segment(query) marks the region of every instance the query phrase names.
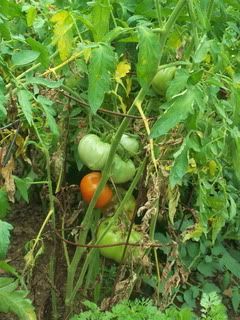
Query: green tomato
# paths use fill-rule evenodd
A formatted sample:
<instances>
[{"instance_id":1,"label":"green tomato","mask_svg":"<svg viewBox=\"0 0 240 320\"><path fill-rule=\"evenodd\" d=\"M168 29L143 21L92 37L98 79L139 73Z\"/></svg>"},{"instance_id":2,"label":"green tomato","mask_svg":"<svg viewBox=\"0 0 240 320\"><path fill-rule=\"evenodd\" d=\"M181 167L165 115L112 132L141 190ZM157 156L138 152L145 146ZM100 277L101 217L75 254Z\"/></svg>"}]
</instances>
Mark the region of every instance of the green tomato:
<instances>
[{"instance_id":1,"label":"green tomato","mask_svg":"<svg viewBox=\"0 0 240 320\"><path fill-rule=\"evenodd\" d=\"M89 168L89 169L94 170L101 170L104 166L108 157L110 150L110 144L102 142L98 136L94 134L86 134L80 141L78 147L78 151L81 162Z\"/></svg>"},{"instance_id":2,"label":"green tomato","mask_svg":"<svg viewBox=\"0 0 240 320\"><path fill-rule=\"evenodd\" d=\"M96 237L97 241L102 237L102 239L97 243L100 245L109 245L124 242L126 242L128 233L123 227L114 223L108 230L105 235L103 235L109 225L112 221L113 217L109 217L111 218L107 218L101 222L98 228ZM100 248L100 253L105 257L115 261L119 263L122 258L124 250L124 244L119 246L109 247ZM141 258L142 251L139 247L135 247L129 246L125 254L124 259L125 260L131 256L137 258ZM130 243L137 243L141 241L142 235L136 230L132 229L129 240Z\"/></svg>"},{"instance_id":3,"label":"green tomato","mask_svg":"<svg viewBox=\"0 0 240 320\"><path fill-rule=\"evenodd\" d=\"M123 160L116 154L114 157L114 158L111 171L111 176L114 183L124 183L129 181L132 180L135 174L136 170L134 163L133 164L132 160L125 161Z\"/></svg>"},{"instance_id":4,"label":"green tomato","mask_svg":"<svg viewBox=\"0 0 240 320\"><path fill-rule=\"evenodd\" d=\"M168 68L167 68L159 70L155 76L152 81L152 86L155 92L160 95L165 95L166 92L169 86L170 82L174 77L176 71L176 67L170 67Z\"/></svg>"},{"instance_id":5,"label":"green tomato","mask_svg":"<svg viewBox=\"0 0 240 320\"><path fill-rule=\"evenodd\" d=\"M139 149L139 141L137 139L126 134L123 134L120 141L120 145L128 152L130 156L134 156L138 153Z\"/></svg>"}]
</instances>

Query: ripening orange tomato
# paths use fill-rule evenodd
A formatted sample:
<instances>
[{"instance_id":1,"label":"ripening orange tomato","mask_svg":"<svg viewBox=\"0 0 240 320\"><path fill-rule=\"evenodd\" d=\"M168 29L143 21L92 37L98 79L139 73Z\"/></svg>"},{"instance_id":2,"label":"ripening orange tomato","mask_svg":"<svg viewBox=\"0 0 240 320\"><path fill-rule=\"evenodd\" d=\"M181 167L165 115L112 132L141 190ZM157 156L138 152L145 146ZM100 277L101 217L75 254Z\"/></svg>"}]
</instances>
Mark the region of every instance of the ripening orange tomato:
<instances>
[{"instance_id":1,"label":"ripening orange tomato","mask_svg":"<svg viewBox=\"0 0 240 320\"><path fill-rule=\"evenodd\" d=\"M87 203L91 203L90 202L96 190L101 179L101 173L99 172L91 172L83 177L80 183L80 191L82 195L83 200ZM113 193L111 188L106 184L99 196L96 203L95 208L101 208L107 205L111 200L113 196Z\"/></svg>"}]
</instances>

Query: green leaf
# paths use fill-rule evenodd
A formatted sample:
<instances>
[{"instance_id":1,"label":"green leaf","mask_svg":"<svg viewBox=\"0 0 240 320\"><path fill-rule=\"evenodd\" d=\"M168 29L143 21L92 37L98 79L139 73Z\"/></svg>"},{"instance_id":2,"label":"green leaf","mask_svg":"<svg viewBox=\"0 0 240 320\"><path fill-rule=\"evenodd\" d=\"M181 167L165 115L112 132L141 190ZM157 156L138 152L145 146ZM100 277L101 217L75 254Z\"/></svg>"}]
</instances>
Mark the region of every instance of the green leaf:
<instances>
[{"instance_id":1,"label":"green leaf","mask_svg":"<svg viewBox=\"0 0 240 320\"><path fill-rule=\"evenodd\" d=\"M29 91L25 90L21 90L17 92L17 93L19 104L24 114L24 115L30 126L32 125L33 118L32 113L31 95L31 94Z\"/></svg>"},{"instance_id":2,"label":"green leaf","mask_svg":"<svg viewBox=\"0 0 240 320\"><path fill-rule=\"evenodd\" d=\"M3 188L0 188L0 219L2 219L6 216L9 209L9 204L8 200L7 193Z\"/></svg>"},{"instance_id":3,"label":"green leaf","mask_svg":"<svg viewBox=\"0 0 240 320\"><path fill-rule=\"evenodd\" d=\"M104 99L105 94L110 88L111 80L111 76L115 68L116 63L115 54L111 46L104 45L100 45L100 46L92 50L89 67L89 78L88 97L89 103L92 111L95 113L101 105Z\"/></svg>"},{"instance_id":4,"label":"green leaf","mask_svg":"<svg viewBox=\"0 0 240 320\"><path fill-rule=\"evenodd\" d=\"M36 51L28 50L23 50L13 53L12 57L12 61L15 66L21 66L29 64L34 61L39 57L40 53Z\"/></svg>"},{"instance_id":5,"label":"green leaf","mask_svg":"<svg viewBox=\"0 0 240 320\"><path fill-rule=\"evenodd\" d=\"M193 57L194 62L197 63L201 63L206 57L210 49L210 46L212 42L211 40L206 40L206 37L204 36L201 41L196 51L194 56Z\"/></svg>"},{"instance_id":6,"label":"green leaf","mask_svg":"<svg viewBox=\"0 0 240 320\"><path fill-rule=\"evenodd\" d=\"M137 67L137 74L138 80L140 84L143 88L147 88L150 84L156 73L159 62L159 52L160 48L159 43L159 36L149 29L145 27L138 27L139 41L139 47Z\"/></svg>"},{"instance_id":7,"label":"green leaf","mask_svg":"<svg viewBox=\"0 0 240 320\"><path fill-rule=\"evenodd\" d=\"M127 31L123 28L118 26L116 27L105 35L103 38L103 41L106 42L110 42L110 43L122 34L123 34Z\"/></svg>"},{"instance_id":8,"label":"green leaf","mask_svg":"<svg viewBox=\"0 0 240 320\"><path fill-rule=\"evenodd\" d=\"M59 132L57 124L53 115L55 114L54 109L53 111L52 106L53 102L52 101L43 96L39 95L37 98L38 101L41 105L46 115L47 121L48 124L51 131L54 136L58 136L59 134Z\"/></svg>"},{"instance_id":9,"label":"green leaf","mask_svg":"<svg viewBox=\"0 0 240 320\"><path fill-rule=\"evenodd\" d=\"M234 311L236 312L234 313L237 313L240 305L240 291L238 287L233 287L232 290L232 297L231 299Z\"/></svg>"},{"instance_id":10,"label":"green leaf","mask_svg":"<svg viewBox=\"0 0 240 320\"><path fill-rule=\"evenodd\" d=\"M181 92L185 89L188 81L189 75L189 74L186 70L182 69L177 69L173 80L171 80L170 84L167 90L166 95L167 100L168 100Z\"/></svg>"},{"instance_id":11,"label":"green leaf","mask_svg":"<svg viewBox=\"0 0 240 320\"><path fill-rule=\"evenodd\" d=\"M183 297L184 295L184 301L187 303L188 307L195 308L196 306L196 298L199 294L199 289L197 287L193 286L188 289L189 290L184 291Z\"/></svg>"},{"instance_id":12,"label":"green leaf","mask_svg":"<svg viewBox=\"0 0 240 320\"><path fill-rule=\"evenodd\" d=\"M28 203L29 201L28 192L29 184L27 183L28 181L28 179L22 179L16 176L14 176L14 180L16 184L17 188L18 191L24 200Z\"/></svg>"},{"instance_id":13,"label":"green leaf","mask_svg":"<svg viewBox=\"0 0 240 320\"><path fill-rule=\"evenodd\" d=\"M216 271L213 264L211 263L207 263L203 261L201 261L197 266L197 270L202 274L208 277L213 276L214 272Z\"/></svg>"},{"instance_id":14,"label":"green leaf","mask_svg":"<svg viewBox=\"0 0 240 320\"><path fill-rule=\"evenodd\" d=\"M108 33L109 29L109 22L111 10L110 4L109 0L95 0L91 14L92 26L93 26L92 30L94 41L97 42L102 41L104 36Z\"/></svg>"},{"instance_id":15,"label":"green leaf","mask_svg":"<svg viewBox=\"0 0 240 320\"><path fill-rule=\"evenodd\" d=\"M221 259L221 261L228 270L234 275L238 278L240 279L240 263L230 255L228 251L224 248L223 249L223 255Z\"/></svg>"},{"instance_id":16,"label":"green leaf","mask_svg":"<svg viewBox=\"0 0 240 320\"><path fill-rule=\"evenodd\" d=\"M61 80L55 81L43 78L37 77L28 76L26 79L27 84L36 84L44 86L48 88L54 89L57 88L61 87L62 83L63 85L63 80Z\"/></svg>"},{"instance_id":17,"label":"green leaf","mask_svg":"<svg viewBox=\"0 0 240 320\"><path fill-rule=\"evenodd\" d=\"M165 105L168 106L167 110L166 110L155 123L151 131L151 136L152 138L156 138L163 135L167 133L179 123L187 119L188 115L193 112L193 107L195 96L194 91L192 90L186 90L186 91L172 100Z\"/></svg>"},{"instance_id":18,"label":"green leaf","mask_svg":"<svg viewBox=\"0 0 240 320\"><path fill-rule=\"evenodd\" d=\"M226 220L224 217L219 214L218 214L213 218L211 219L212 227L212 244L214 244L218 235L224 226L225 226Z\"/></svg>"},{"instance_id":19,"label":"green leaf","mask_svg":"<svg viewBox=\"0 0 240 320\"><path fill-rule=\"evenodd\" d=\"M1 260L5 259L7 252L10 241L10 232L13 228L12 225L4 221L0 220L0 260Z\"/></svg>"},{"instance_id":20,"label":"green leaf","mask_svg":"<svg viewBox=\"0 0 240 320\"><path fill-rule=\"evenodd\" d=\"M20 18L21 14L21 9L20 5L17 4L16 1L12 1L2 0L0 2L0 10L1 14L2 14L11 18L17 17Z\"/></svg>"},{"instance_id":21,"label":"green leaf","mask_svg":"<svg viewBox=\"0 0 240 320\"><path fill-rule=\"evenodd\" d=\"M17 277L19 277L19 275L17 273L16 269L9 264L5 261L0 261L0 269L6 271L4 272L9 273Z\"/></svg>"},{"instance_id":22,"label":"green leaf","mask_svg":"<svg viewBox=\"0 0 240 320\"><path fill-rule=\"evenodd\" d=\"M219 293L223 290L220 290L218 286L217 287L214 283L208 282L206 282L202 284L202 291L203 289L204 293L208 293L206 294L214 292L217 293Z\"/></svg>"},{"instance_id":23,"label":"green leaf","mask_svg":"<svg viewBox=\"0 0 240 320\"><path fill-rule=\"evenodd\" d=\"M39 56L37 60L46 68L49 66L49 53L46 45L41 44L41 43L36 40L32 38L28 38L26 41L31 47L35 52L39 52Z\"/></svg>"},{"instance_id":24,"label":"green leaf","mask_svg":"<svg viewBox=\"0 0 240 320\"><path fill-rule=\"evenodd\" d=\"M240 169L239 171L240 165L240 133L237 127L234 127L231 132L231 138L232 138L229 145L231 156L233 164L234 171L237 179L240 181Z\"/></svg>"},{"instance_id":25,"label":"green leaf","mask_svg":"<svg viewBox=\"0 0 240 320\"><path fill-rule=\"evenodd\" d=\"M0 77L0 123L6 118L7 114L7 112L4 105L5 105L6 101L5 94L4 96L5 89L5 85L3 80L1 76Z\"/></svg>"},{"instance_id":26,"label":"green leaf","mask_svg":"<svg viewBox=\"0 0 240 320\"><path fill-rule=\"evenodd\" d=\"M189 148L185 140L178 151L174 154L174 158L175 158L172 169L171 170L169 178L171 188L174 188L176 185L181 183L183 177L186 173L188 169L188 154Z\"/></svg>"},{"instance_id":27,"label":"green leaf","mask_svg":"<svg viewBox=\"0 0 240 320\"><path fill-rule=\"evenodd\" d=\"M0 23L0 39L3 38L3 39L9 41L7 40L11 40L11 34L7 23Z\"/></svg>"},{"instance_id":28,"label":"green leaf","mask_svg":"<svg viewBox=\"0 0 240 320\"><path fill-rule=\"evenodd\" d=\"M34 309L30 300L26 298L28 292L24 291L16 290L16 288L18 284L18 282L11 278L5 278L1 279L0 277L0 312L7 313L11 313L16 314L19 318L21 320L37 320L36 315L34 311Z\"/></svg>"},{"instance_id":29,"label":"green leaf","mask_svg":"<svg viewBox=\"0 0 240 320\"><path fill-rule=\"evenodd\" d=\"M27 22L27 26L30 27L34 24L33 23L37 16L37 11L36 7L32 7L31 5L27 11L26 18Z\"/></svg>"},{"instance_id":30,"label":"green leaf","mask_svg":"<svg viewBox=\"0 0 240 320\"><path fill-rule=\"evenodd\" d=\"M217 305L221 303L221 300L217 293L215 291L212 291L208 292L203 292L202 298L201 299L200 304L204 309L206 311L212 307L213 305Z\"/></svg>"}]
</instances>

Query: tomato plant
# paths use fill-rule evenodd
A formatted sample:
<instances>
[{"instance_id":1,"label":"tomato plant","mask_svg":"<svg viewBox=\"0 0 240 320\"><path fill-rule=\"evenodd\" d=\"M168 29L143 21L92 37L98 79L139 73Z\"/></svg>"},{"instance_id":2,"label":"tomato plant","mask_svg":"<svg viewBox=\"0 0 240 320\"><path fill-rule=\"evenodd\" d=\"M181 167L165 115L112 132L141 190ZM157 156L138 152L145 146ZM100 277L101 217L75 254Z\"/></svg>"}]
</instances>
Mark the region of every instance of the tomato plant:
<instances>
[{"instance_id":1,"label":"tomato plant","mask_svg":"<svg viewBox=\"0 0 240 320\"><path fill-rule=\"evenodd\" d=\"M105 257L115 261L119 263L122 259L124 251L124 245L115 246L111 247L111 244L124 243L127 239L127 231L124 225L116 224L113 220L114 216L103 220L100 224L98 228L96 238L99 245L109 245L109 247L104 247L99 249L101 254ZM133 247L129 246L126 251L124 258L124 260L129 259L130 256L134 258L141 258L142 250L137 247ZM131 232L129 240L130 243L138 243L142 240L142 235L137 231L133 229ZM109 226L112 221L114 225Z\"/></svg>"},{"instance_id":2,"label":"tomato plant","mask_svg":"<svg viewBox=\"0 0 240 320\"><path fill-rule=\"evenodd\" d=\"M25 274L31 286L32 268L39 264L33 260L41 254L46 235L53 238L45 242L53 254L44 257L50 267L45 279L50 285L52 311L48 318L63 319L72 311L81 288L83 295L99 302L109 294L100 289L107 277L101 270L102 262L94 245L96 241L95 232L99 223L99 213L107 210L124 221L112 228L109 235L117 237L111 241L126 240L126 225L136 206L135 199L122 203L123 196L113 200L112 194L122 183L128 194L133 193L139 199L138 210L141 215L136 219L140 229L149 232L149 241L146 245L152 269L149 273L141 264L137 270L129 270L129 265L124 266L124 274L136 273L143 288L152 293L161 307L174 303L199 304L201 293L214 288L220 292L229 292L223 297L228 306L232 303L234 313L239 313L240 299L239 283L240 279L239 239L240 231L240 57L239 1L235 0L93 0L60 0L28 1L0 0L0 219L8 219L8 213L15 210L28 214L31 210L21 210L22 201L26 201L30 207L40 191L47 208L40 208L42 225L30 246L20 284L25 291ZM102 209L93 211L92 206L84 206L85 211L80 213L78 185L74 185L70 173L77 177L85 175L85 169L96 172L102 179L82 179L82 198ZM55 276L58 269L59 254L65 258L66 290L58 296L57 292L62 290ZM63 252L56 246L58 234L44 232L49 220L52 230L60 230ZM9 243L5 228L1 233L0 251ZM101 250L110 257L118 248L120 252L114 261L119 261L123 247ZM132 292L134 285L132 281L124 294L128 298L127 292ZM99 199L92 197L98 185ZM140 248L128 248L127 253L136 252ZM114 286L111 296L119 295ZM66 307L62 313L62 296ZM70 240L75 241L71 247L66 244ZM110 262L105 264L108 276ZM16 261L9 256L6 261ZM109 178L114 185L107 185ZM56 214L60 209L64 216ZM43 306L41 310L48 310L48 306ZM110 272L113 278L116 270ZM96 287L92 295L91 288Z\"/></svg>"},{"instance_id":3,"label":"tomato plant","mask_svg":"<svg viewBox=\"0 0 240 320\"><path fill-rule=\"evenodd\" d=\"M83 199L86 203L90 203L91 200L96 190L101 179L101 173L99 172L91 172L83 177L80 183L80 191ZM113 194L112 190L111 189L107 184L101 192L97 200L95 207L97 208L101 208L105 206L111 201Z\"/></svg>"}]
</instances>

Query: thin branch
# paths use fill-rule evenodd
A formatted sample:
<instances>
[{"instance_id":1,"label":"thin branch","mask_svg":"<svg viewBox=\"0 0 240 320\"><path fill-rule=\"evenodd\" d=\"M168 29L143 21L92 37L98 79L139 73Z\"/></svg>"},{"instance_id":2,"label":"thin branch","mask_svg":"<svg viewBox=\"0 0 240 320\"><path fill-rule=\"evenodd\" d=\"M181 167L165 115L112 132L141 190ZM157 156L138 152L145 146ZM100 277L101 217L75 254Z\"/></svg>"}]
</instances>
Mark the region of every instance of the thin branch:
<instances>
[{"instance_id":1,"label":"thin branch","mask_svg":"<svg viewBox=\"0 0 240 320\"><path fill-rule=\"evenodd\" d=\"M168 243L170 244L151 243L146 243L145 241L144 246L142 243L138 243L122 242L104 245L90 244L80 244L76 242L71 241L66 239L61 236L57 229L54 229L54 231L58 238L62 240L64 242L70 245L72 245L76 247L85 248L106 248L110 247L127 246L137 247L152 248L161 248L167 246L171 246L174 244Z\"/></svg>"},{"instance_id":2,"label":"thin branch","mask_svg":"<svg viewBox=\"0 0 240 320\"><path fill-rule=\"evenodd\" d=\"M99 108L97 112L99 112L109 114L120 117L125 117L135 119L142 119L142 117L140 116L133 115L122 113L117 112L109 110L103 108ZM87 108L89 108L89 105L85 102L77 98L70 95L64 91L61 91L61 93L65 96ZM149 120L153 120L157 118L157 115L156 117L151 117L147 119Z\"/></svg>"}]
</instances>

